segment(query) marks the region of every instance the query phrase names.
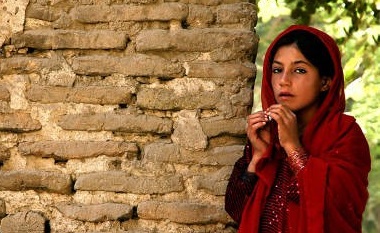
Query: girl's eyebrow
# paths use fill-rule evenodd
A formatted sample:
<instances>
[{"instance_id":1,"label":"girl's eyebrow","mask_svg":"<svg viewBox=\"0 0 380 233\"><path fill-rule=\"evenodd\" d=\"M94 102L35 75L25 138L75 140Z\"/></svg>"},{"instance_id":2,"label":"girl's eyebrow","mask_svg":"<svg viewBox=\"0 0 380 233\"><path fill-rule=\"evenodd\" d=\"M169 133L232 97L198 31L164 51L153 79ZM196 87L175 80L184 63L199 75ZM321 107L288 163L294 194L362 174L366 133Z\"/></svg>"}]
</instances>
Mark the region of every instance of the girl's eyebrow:
<instances>
[{"instance_id":1,"label":"girl's eyebrow","mask_svg":"<svg viewBox=\"0 0 380 233\"><path fill-rule=\"evenodd\" d=\"M297 60L291 63L294 64L304 64L309 66L312 64L308 62L303 60ZM275 60L274 60L272 64L284 65L283 64L283 63L279 61Z\"/></svg>"},{"instance_id":2,"label":"girl's eyebrow","mask_svg":"<svg viewBox=\"0 0 380 233\"><path fill-rule=\"evenodd\" d=\"M304 64L309 66L312 64L308 62L303 60L299 60L292 63L295 64Z\"/></svg>"}]
</instances>

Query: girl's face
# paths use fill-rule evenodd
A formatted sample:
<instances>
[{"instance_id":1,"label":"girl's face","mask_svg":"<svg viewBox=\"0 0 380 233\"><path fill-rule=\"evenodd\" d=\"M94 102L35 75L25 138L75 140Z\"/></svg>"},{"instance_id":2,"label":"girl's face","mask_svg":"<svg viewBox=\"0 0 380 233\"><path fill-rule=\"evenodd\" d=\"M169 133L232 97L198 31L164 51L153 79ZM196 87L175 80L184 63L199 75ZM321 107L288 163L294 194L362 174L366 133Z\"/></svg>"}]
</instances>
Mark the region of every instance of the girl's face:
<instances>
[{"instance_id":1,"label":"girl's face","mask_svg":"<svg viewBox=\"0 0 380 233\"><path fill-rule=\"evenodd\" d=\"M309 62L303 55L295 44L291 44L279 48L274 57L272 65L272 73L271 82L275 97L277 103L287 106L292 111L298 114L312 116L316 111L319 105L319 98L321 91L327 90L331 79L321 78L316 67Z\"/></svg>"}]
</instances>

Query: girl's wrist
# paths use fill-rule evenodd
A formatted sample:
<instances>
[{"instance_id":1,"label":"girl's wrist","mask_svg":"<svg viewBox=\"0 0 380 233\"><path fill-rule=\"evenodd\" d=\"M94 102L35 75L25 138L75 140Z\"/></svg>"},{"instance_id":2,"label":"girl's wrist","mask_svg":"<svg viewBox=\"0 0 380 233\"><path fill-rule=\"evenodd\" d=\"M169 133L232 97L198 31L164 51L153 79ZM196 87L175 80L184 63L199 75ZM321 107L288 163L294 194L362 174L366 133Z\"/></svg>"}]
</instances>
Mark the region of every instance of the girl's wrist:
<instances>
[{"instance_id":1,"label":"girl's wrist","mask_svg":"<svg viewBox=\"0 0 380 233\"><path fill-rule=\"evenodd\" d=\"M296 174L303 169L306 165L307 160L308 156L306 151L305 151L303 147L298 147L288 152L287 151L288 158L287 156L287 161L292 169L295 173Z\"/></svg>"},{"instance_id":2,"label":"girl's wrist","mask_svg":"<svg viewBox=\"0 0 380 233\"><path fill-rule=\"evenodd\" d=\"M289 154L294 151L298 149L298 148L302 148L302 146L299 142L297 143L291 144L283 147L286 153Z\"/></svg>"},{"instance_id":3,"label":"girl's wrist","mask_svg":"<svg viewBox=\"0 0 380 233\"><path fill-rule=\"evenodd\" d=\"M256 166L257 162L251 161L248 166L246 171L250 173L255 173L256 171Z\"/></svg>"},{"instance_id":4,"label":"girl's wrist","mask_svg":"<svg viewBox=\"0 0 380 233\"><path fill-rule=\"evenodd\" d=\"M260 157L262 157L256 154L253 154L252 159L248 165L247 170L247 172L254 173L256 172L256 166L259 160Z\"/></svg>"}]
</instances>

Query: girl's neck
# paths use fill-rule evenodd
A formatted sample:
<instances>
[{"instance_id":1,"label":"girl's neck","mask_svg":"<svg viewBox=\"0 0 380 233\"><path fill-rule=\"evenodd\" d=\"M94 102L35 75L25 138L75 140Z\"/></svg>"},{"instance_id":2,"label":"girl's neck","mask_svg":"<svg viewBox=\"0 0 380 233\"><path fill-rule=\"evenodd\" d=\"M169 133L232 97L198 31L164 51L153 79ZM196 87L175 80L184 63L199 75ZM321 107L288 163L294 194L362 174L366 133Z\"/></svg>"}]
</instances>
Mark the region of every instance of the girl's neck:
<instances>
[{"instance_id":1,"label":"girl's neck","mask_svg":"<svg viewBox=\"0 0 380 233\"><path fill-rule=\"evenodd\" d=\"M296 113L297 117L297 122L299 135L302 136L304 131L304 130L314 115L314 113L317 111L313 111L303 112L301 111Z\"/></svg>"}]
</instances>

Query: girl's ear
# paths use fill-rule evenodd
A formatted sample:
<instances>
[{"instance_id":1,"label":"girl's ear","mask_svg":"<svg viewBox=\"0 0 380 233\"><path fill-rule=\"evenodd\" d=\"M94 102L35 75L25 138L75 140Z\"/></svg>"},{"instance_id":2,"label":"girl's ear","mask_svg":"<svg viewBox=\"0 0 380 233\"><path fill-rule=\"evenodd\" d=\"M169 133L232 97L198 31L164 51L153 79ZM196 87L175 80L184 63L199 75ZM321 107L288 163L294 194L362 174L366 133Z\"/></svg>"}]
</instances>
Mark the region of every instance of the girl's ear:
<instances>
[{"instance_id":1,"label":"girl's ear","mask_svg":"<svg viewBox=\"0 0 380 233\"><path fill-rule=\"evenodd\" d=\"M331 78L329 77L324 77L326 76L322 77L321 84L322 84L321 88L321 92L324 92L329 90L331 82Z\"/></svg>"}]
</instances>

